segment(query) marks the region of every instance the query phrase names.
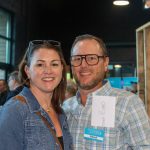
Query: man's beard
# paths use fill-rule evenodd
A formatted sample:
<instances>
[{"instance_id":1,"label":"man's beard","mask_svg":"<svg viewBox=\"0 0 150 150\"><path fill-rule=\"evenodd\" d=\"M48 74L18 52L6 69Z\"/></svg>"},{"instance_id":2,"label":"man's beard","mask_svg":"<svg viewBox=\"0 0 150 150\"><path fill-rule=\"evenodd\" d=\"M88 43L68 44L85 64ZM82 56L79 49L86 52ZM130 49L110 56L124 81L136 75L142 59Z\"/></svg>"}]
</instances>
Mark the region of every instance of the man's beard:
<instances>
[{"instance_id":1,"label":"man's beard","mask_svg":"<svg viewBox=\"0 0 150 150\"><path fill-rule=\"evenodd\" d=\"M77 76L75 75L77 74L74 74L74 78L76 82L80 89L86 90L90 90L96 87L99 83L103 81L103 77L97 76L92 80L86 83L81 83Z\"/></svg>"}]
</instances>

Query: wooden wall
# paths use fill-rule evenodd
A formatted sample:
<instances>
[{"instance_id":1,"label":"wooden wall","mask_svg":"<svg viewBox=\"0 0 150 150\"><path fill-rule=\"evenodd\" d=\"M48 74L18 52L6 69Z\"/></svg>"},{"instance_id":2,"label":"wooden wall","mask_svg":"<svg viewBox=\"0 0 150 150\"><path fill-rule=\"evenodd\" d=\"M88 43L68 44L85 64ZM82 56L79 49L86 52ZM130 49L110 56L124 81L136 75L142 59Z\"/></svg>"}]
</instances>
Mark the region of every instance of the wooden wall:
<instances>
[{"instance_id":1,"label":"wooden wall","mask_svg":"<svg viewBox=\"0 0 150 150\"><path fill-rule=\"evenodd\" d=\"M150 22L147 23L140 27L136 30L136 42L137 50L136 48L137 56L137 74L139 81L138 91L139 95L144 102L148 115L150 116Z\"/></svg>"}]
</instances>

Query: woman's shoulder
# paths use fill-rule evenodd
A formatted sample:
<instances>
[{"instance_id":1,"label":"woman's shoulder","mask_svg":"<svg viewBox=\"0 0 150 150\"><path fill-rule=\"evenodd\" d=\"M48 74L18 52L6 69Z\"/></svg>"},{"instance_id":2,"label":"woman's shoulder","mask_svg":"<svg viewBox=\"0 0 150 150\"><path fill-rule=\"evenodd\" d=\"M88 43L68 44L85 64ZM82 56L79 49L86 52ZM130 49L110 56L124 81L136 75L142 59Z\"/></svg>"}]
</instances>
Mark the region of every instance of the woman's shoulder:
<instances>
[{"instance_id":1,"label":"woman's shoulder","mask_svg":"<svg viewBox=\"0 0 150 150\"><path fill-rule=\"evenodd\" d=\"M18 125L21 126L18 124L22 124L23 120L23 116L22 114L24 113L21 113L21 106L18 102L13 100L12 98L11 100L4 104L1 109L0 112L0 127L7 130L9 128L14 128L18 126Z\"/></svg>"},{"instance_id":2,"label":"woman's shoulder","mask_svg":"<svg viewBox=\"0 0 150 150\"><path fill-rule=\"evenodd\" d=\"M19 95L18 95L14 97L13 97L8 101L4 104L0 110L0 117L3 116L8 118L13 117L15 119L16 117L21 118L23 117L27 108L26 104L25 106L26 102L18 100Z\"/></svg>"}]
</instances>

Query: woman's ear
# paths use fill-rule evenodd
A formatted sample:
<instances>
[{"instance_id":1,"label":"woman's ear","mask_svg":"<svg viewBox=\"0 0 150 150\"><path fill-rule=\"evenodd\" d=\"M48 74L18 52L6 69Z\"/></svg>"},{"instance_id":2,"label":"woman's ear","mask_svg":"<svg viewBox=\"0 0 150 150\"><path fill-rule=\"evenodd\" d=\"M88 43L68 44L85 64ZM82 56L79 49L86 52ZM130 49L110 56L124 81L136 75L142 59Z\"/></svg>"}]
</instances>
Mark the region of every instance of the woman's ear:
<instances>
[{"instance_id":1,"label":"woman's ear","mask_svg":"<svg viewBox=\"0 0 150 150\"><path fill-rule=\"evenodd\" d=\"M62 63L62 72L64 68L63 64Z\"/></svg>"},{"instance_id":2,"label":"woman's ear","mask_svg":"<svg viewBox=\"0 0 150 150\"><path fill-rule=\"evenodd\" d=\"M29 80L30 78L30 74L29 67L26 65L24 69L25 72L28 78Z\"/></svg>"}]
</instances>

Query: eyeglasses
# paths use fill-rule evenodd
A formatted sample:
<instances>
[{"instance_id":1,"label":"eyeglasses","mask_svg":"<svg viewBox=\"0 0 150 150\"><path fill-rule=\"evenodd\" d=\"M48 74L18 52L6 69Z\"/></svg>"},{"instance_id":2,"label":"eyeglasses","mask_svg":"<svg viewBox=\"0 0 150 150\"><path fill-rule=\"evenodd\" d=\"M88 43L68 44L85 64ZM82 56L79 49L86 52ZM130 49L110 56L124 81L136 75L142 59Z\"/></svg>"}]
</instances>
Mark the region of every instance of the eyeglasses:
<instances>
[{"instance_id":1,"label":"eyeglasses","mask_svg":"<svg viewBox=\"0 0 150 150\"><path fill-rule=\"evenodd\" d=\"M59 47L61 46L61 43L57 41L53 40L32 40L34 41L30 41L29 46L29 47L32 46L41 45L45 43L51 44L51 45Z\"/></svg>"},{"instance_id":2,"label":"eyeglasses","mask_svg":"<svg viewBox=\"0 0 150 150\"><path fill-rule=\"evenodd\" d=\"M91 66L96 65L98 64L99 60L104 58L108 56L99 56L95 54L88 54L86 55L77 55L71 56L71 65L75 67L77 67L81 65L83 60L84 58L86 62L86 63Z\"/></svg>"}]
</instances>

